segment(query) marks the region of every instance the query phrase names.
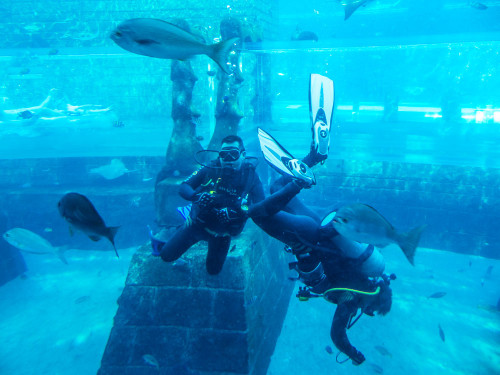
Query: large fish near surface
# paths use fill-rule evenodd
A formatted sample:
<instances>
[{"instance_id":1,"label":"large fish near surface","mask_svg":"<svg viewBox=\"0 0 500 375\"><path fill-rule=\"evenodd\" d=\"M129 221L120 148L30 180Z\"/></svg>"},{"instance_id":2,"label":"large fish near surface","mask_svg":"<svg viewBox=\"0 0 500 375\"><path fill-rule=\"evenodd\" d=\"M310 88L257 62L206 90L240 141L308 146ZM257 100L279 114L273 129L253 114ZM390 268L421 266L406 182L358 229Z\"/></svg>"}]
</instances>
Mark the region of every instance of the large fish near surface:
<instances>
[{"instance_id":1,"label":"large fish near surface","mask_svg":"<svg viewBox=\"0 0 500 375\"><path fill-rule=\"evenodd\" d=\"M127 20L120 23L112 33L110 37L117 45L126 50L133 53L146 56L165 59L170 59L185 60L195 55L206 55L216 62L225 73L231 74L230 64L228 66L228 55L239 38L234 38L215 44L207 45L201 37L193 34L173 24L158 19L146 18L136 18Z\"/></svg>"},{"instance_id":2,"label":"large fish near surface","mask_svg":"<svg viewBox=\"0 0 500 375\"><path fill-rule=\"evenodd\" d=\"M373 208L367 205L359 203L345 206L337 211L333 221L334 228L342 235L352 240L362 243L367 243L379 247L384 247L392 243L397 244L401 249L411 264L414 265L414 257L422 231L425 229L425 225L413 229L408 233L403 233L399 232L377 211Z\"/></svg>"},{"instance_id":3,"label":"large fish near surface","mask_svg":"<svg viewBox=\"0 0 500 375\"><path fill-rule=\"evenodd\" d=\"M118 258L119 256L115 246L114 238L119 227L107 227L104 221L88 198L81 194L72 192L64 195L58 203L58 208L61 215L70 225L70 230L73 228L77 229L85 233L92 241L98 241L103 237L107 238L112 244Z\"/></svg>"},{"instance_id":4,"label":"large fish near surface","mask_svg":"<svg viewBox=\"0 0 500 375\"><path fill-rule=\"evenodd\" d=\"M347 20L358 8L362 6L366 6L366 4L373 0L339 0L339 2L344 8L345 16L344 20Z\"/></svg>"},{"instance_id":5,"label":"large fish near surface","mask_svg":"<svg viewBox=\"0 0 500 375\"><path fill-rule=\"evenodd\" d=\"M4 233L3 237L8 243L24 252L35 254L53 254L59 257L59 258L63 263L68 264L64 256L64 250L53 246L46 239L26 229L20 228L13 228Z\"/></svg>"}]
</instances>

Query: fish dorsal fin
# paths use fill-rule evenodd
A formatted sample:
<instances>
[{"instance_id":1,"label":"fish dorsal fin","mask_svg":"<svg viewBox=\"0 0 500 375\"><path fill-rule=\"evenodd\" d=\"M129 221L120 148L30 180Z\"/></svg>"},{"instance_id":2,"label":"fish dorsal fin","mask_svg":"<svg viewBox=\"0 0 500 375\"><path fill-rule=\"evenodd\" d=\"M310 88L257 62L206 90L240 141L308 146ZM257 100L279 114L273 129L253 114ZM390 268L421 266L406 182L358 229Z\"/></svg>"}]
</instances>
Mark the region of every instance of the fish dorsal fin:
<instances>
[{"instance_id":1,"label":"fish dorsal fin","mask_svg":"<svg viewBox=\"0 0 500 375\"><path fill-rule=\"evenodd\" d=\"M345 16L344 20L345 20L349 19L352 14L361 6L366 4L369 0L362 0L360 1L352 4L348 4L344 6Z\"/></svg>"},{"instance_id":2,"label":"fish dorsal fin","mask_svg":"<svg viewBox=\"0 0 500 375\"><path fill-rule=\"evenodd\" d=\"M178 26L173 23L162 20L157 19L157 21L162 22L166 24L179 30L180 32L185 33L192 37L193 38L198 42L202 44L206 44L206 40L201 36L193 33L184 29L184 28Z\"/></svg>"},{"instance_id":3,"label":"fish dorsal fin","mask_svg":"<svg viewBox=\"0 0 500 375\"><path fill-rule=\"evenodd\" d=\"M394 229L393 225L377 210L373 207L367 204L362 203L358 203L365 206L369 208L378 214L387 224L391 229ZM379 246L378 246L376 247L381 247Z\"/></svg>"}]
</instances>

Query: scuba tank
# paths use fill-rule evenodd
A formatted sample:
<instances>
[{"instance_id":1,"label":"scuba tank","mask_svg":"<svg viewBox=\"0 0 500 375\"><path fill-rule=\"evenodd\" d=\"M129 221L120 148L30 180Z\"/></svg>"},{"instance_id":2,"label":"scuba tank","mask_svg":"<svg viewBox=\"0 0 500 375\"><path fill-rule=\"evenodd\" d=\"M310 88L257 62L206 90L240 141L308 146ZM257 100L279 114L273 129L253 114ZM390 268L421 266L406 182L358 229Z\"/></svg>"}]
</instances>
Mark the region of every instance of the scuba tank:
<instances>
[{"instance_id":1,"label":"scuba tank","mask_svg":"<svg viewBox=\"0 0 500 375\"><path fill-rule=\"evenodd\" d=\"M359 270L364 275L368 277L378 277L382 275L385 268L385 261L381 253L371 245L359 243L348 239L337 232L333 227L333 222L336 212L334 211L326 216L322 221L320 230L333 242L346 258L354 259L360 262Z\"/></svg>"}]
</instances>

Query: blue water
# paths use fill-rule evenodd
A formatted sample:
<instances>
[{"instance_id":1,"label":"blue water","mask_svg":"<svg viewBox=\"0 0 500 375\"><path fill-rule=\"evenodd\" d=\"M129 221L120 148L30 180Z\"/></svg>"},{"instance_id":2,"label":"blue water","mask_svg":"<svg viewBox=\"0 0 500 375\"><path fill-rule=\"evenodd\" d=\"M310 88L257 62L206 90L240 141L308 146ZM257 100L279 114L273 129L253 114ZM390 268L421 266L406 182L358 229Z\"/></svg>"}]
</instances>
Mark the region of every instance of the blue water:
<instances>
[{"instance_id":1,"label":"blue water","mask_svg":"<svg viewBox=\"0 0 500 375\"><path fill-rule=\"evenodd\" d=\"M264 28L262 43L250 42L240 56L244 80L239 90L239 105L244 114L238 132L248 140L249 149L258 155L255 139L258 125L267 129L293 154L304 155L310 140L308 95L309 73L320 73L335 80L335 110L330 159L399 162L477 168L498 173L500 157L500 0L482 1L489 8L482 11L466 0L375 0L360 8L346 21L339 1L222 2L168 1L164 3L104 1L5 0L0 8L0 111L39 106L55 87L49 107L60 111L68 105L110 110L78 116L47 117L31 123L0 118L0 160L4 167L0 176L2 231L15 227L29 228L58 246L68 245L71 270L52 257L22 254L27 266L26 279L18 277L0 286L0 374L94 374L98 369L126 275L128 263L137 246L147 242L144 227L154 222L153 182L162 165L144 161L164 157L172 129L170 61L136 56L117 47L108 37L115 24L132 17L183 18L209 40L219 37L218 25L222 16L246 17L252 31ZM500 251L496 243L495 259L430 249L422 250L419 266L412 270L393 248L385 252L389 272L398 271L393 309L385 318L363 318L349 335L369 359L364 366L338 365L324 347L330 346L329 329L334 307L320 300L301 303L292 298L268 374L402 373L434 375L446 373L486 375L500 373L500 313L495 309L500 293ZM91 243L83 236L70 238L55 209L57 195L69 189L94 193L106 219L117 223L125 210L136 210L136 217L127 217L126 225L139 229L118 241L123 258L116 260L107 243ZM206 74L215 64L204 55L190 61L198 78L192 100L201 117L195 130L206 148L214 129L217 80ZM265 89L271 101L272 123L254 123L252 99L255 95L256 61L262 58L270 60L270 70ZM90 171L106 164L114 157L125 161L128 172L110 181ZM319 41L291 41L297 31L313 31ZM477 206L499 205L498 186L491 186L493 199ZM436 291L448 292L442 300L425 298ZM445 330L446 343L439 338L438 324ZM491 275L484 280L488 266L494 266ZM389 353L383 354L374 347L383 346ZM112 204L120 204L120 210L112 210Z\"/></svg>"}]
</instances>

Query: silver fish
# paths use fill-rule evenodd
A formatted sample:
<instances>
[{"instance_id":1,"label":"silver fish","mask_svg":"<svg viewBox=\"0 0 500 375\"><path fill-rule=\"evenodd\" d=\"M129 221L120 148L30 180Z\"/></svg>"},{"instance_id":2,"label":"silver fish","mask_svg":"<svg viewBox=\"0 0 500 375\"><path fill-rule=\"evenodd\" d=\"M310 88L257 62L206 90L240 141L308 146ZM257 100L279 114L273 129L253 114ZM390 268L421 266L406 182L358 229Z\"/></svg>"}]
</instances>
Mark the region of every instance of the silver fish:
<instances>
[{"instance_id":1,"label":"silver fish","mask_svg":"<svg viewBox=\"0 0 500 375\"><path fill-rule=\"evenodd\" d=\"M114 238L119 227L107 227L104 221L88 198L81 194L72 192L64 195L58 203L58 208L61 215L70 225L70 230L72 235L72 228L78 229L87 235L92 241L99 241L103 237L108 238L112 245L118 258L119 256L115 246Z\"/></svg>"},{"instance_id":2,"label":"silver fish","mask_svg":"<svg viewBox=\"0 0 500 375\"><path fill-rule=\"evenodd\" d=\"M202 54L206 55L216 62L226 74L231 74L231 69L228 63L228 56L235 44L240 39L234 38L212 45L207 45L202 38L187 31L173 24L158 19L146 18L136 18L127 20L120 23L112 33L110 37L120 47L130 52L141 55L158 58L167 59L185 60L193 56Z\"/></svg>"},{"instance_id":3,"label":"silver fish","mask_svg":"<svg viewBox=\"0 0 500 375\"><path fill-rule=\"evenodd\" d=\"M373 208L367 205L359 203L344 206L337 211L333 220L333 226L338 232L349 239L362 243L367 243L379 247L384 247L392 243L397 244L401 249L411 264L414 265L414 257L422 231L424 230L426 226L420 226L413 229L408 233L401 233L394 228L380 213Z\"/></svg>"},{"instance_id":4,"label":"silver fish","mask_svg":"<svg viewBox=\"0 0 500 375\"><path fill-rule=\"evenodd\" d=\"M64 256L64 250L53 246L50 242L38 235L26 229L20 228L13 228L4 233L3 237L8 243L24 252L35 254L53 254L59 257L59 258L63 263L68 264Z\"/></svg>"}]
</instances>

